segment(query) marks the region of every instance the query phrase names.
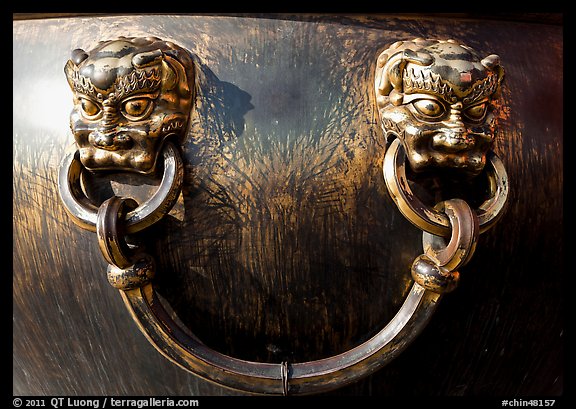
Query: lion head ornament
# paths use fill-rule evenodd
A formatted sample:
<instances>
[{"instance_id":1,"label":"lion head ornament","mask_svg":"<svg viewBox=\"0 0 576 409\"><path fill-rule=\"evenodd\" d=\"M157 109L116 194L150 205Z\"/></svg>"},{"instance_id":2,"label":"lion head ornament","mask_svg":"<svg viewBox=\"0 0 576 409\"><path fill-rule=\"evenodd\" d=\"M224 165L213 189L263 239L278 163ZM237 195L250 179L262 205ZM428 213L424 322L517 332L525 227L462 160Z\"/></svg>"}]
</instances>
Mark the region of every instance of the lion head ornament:
<instances>
[{"instance_id":1,"label":"lion head ornament","mask_svg":"<svg viewBox=\"0 0 576 409\"><path fill-rule=\"evenodd\" d=\"M121 37L116 40L100 42L90 53L80 49L75 49L65 67L65 75L74 94L74 107L70 117L70 125L80 152L80 161L89 170L119 169L145 174L153 173L159 152L165 139L173 135L181 136L185 133L192 104L194 67L191 59L185 50L174 44L154 37L139 38L133 37Z\"/></svg>"},{"instance_id":2,"label":"lion head ornament","mask_svg":"<svg viewBox=\"0 0 576 409\"><path fill-rule=\"evenodd\" d=\"M471 48L451 40L414 39L395 43L381 53L378 58L375 79L376 99L382 127L388 139L395 137L399 138L405 150L412 171L419 172L440 168L456 168L473 175L479 174L485 166L487 152L493 143L495 134L496 104L504 74L499 58L495 53L482 58Z\"/></svg>"}]
</instances>

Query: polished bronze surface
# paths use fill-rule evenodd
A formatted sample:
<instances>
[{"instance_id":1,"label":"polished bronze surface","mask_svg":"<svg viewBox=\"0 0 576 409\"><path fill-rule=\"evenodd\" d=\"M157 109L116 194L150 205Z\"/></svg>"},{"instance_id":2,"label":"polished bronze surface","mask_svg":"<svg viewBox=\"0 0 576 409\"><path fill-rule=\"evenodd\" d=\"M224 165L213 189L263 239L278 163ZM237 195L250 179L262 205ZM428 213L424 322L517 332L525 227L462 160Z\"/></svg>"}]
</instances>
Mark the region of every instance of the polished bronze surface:
<instances>
[{"instance_id":1,"label":"polished bronze surface","mask_svg":"<svg viewBox=\"0 0 576 409\"><path fill-rule=\"evenodd\" d=\"M504 72L498 55L492 54L481 59L476 51L453 40L444 40L416 38L410 41L397 41L380 54L377 61L375 80L376 99L382 127L387 139L391 141L383 166L384 178L392 198L404 217L424 231L423 241L425 253L415 259L411 267L412 277L416 283L431 291L443 293L452 291L458 283L460 273L455 270L468 262L475 250L479 232L484 232L502 217L508 197L509 182L503 163L491 150L496 132L497 109L503 109L492 101L500 95ZM458 190L448 189L456 177L454 172L464 173L465 177L455 182L469 192L474 190L472 181L482 173L488 160L490 166L487 173L490 193L477 210L473 210ZM432 173L432 192L425 192L436 199L434 209L425 205L418 195L413 193L406 175L406 160L414 173ZM483 188L474 194L476 201L485 194ZM443 237L450 237L448 244L442 249ZM445 201L437 198L447 194L450 199Z\"/></svg>"},{"instance_id":2,"label":"polished bronze surface","mask_svg":"<svg viewBox=\"0 0 576 409\"><path fill-rule=\"evenodd\" d=\"M423 242L424 252L438 265L448 270L454 270L468 263L474 253L479 233L479 225L478 218L468 204L468 203L460 199L453 199L439 203L436 207L442 209L448 216L450 220L452 232L447 245L442 237L435 236L427 232L423 232Z\"/></svg>"},{"instance_id":3,"label":"polished bronze surface","mask_svg":"<svg viewBox=\"0 0 576 409\"><path fill-rule=\"evenodd\" d=\"M182 157L186 171L182 194L170 213L141 236L156 258L155 294L171 307L170 316L183 329L191 328L208 348L238 359L273 363L278 393L283 393L282 362L301 363L328 358L360 345L381 330L395 315L410 291L410 264L422 250L422 233L400 214L382 179L384 135L380 127L374 92L374 60L388 45L407 38L453 38L476 49L482 57L497 52L505 63L507 77L501 88L503 103L493 149L506 167L510 185L507 210L493 227L480 235L475 254L464 270L457 290L444 297L422 334L386 367L361 380L325 394L340 396L546 396L563 394L563 199L563 104L563 27L526 21L438 18L431 16L279 16L133 15L14 21L13 38L13 393L19 395L121 395L125 396L244 395L185 372L156 352L131 320L126 320L126 306L104 277L106 266L93 233L76 227L59 200L57 179L61 156L73 138L69 130L70 90L61 71L72 50L104 38L156 36L193 52L198 81L189 130L183 138ZM125 183L143 176L135 173L134 178L116 179L89 200L97 206L112 195L141 187ZM439 198L427 198L413 184L412 190L432 210ZM87 177L105 179L106 175L81 172ZM421 177L406 171L410 183ZM476 210L485 199L468 203Z\"/></svg>"},{"instance_id":4,"label":"polished bronze surface","mask_svg":"<svg viewBox=\"0 0 576 409\"><path fill-rule=\"evenodd\" d=\"M100 41L96 47L87 52L82 49L75 49L65 67L68 82L74 94L75 105L70 117L70 124L80 152L80 161L88 170L128 170L143 173L153 173L159 152L165 139L172 136L182 137L186 130L194 93L194 67L188 53L179 46L155 37L121 37L114 40Z\"/></svg>"},{"instance_id":5,"label":"polished bronze surface","mask_svg":"<svg viewBox=\"0 0 576 409\"><path fill-rule=\"evenodd\" d=\"M383 165L383 172L385 181L391 196L400 211L413 225L426 232L445 237L451 234L449 217L443 212L436 209L435 204L431 206L424 200L414 193L406 171L406 158L403 146L399 139L395 139L387 149ZM487 155L488 165L477 178L485 178L487 187L487 192L480 190L472 190L473 198L482 200L475 209L479 224L480 232L484 232L491 228L504 214L509 193L509 182L506 170L501 160L495 153L490 151Z\"/></svg>"},{"instance_id":6,"label":"polished bronze surface","mask_svg":"<svg viewBox=\"0 0 576 409\"><path fill-rule=\"evenodd\" d=\"M129 211L126 215L125 226L127 233L135 233L145 229L156 223L168 213L176 203L181 191L184 175L184 166L178 149L170 142L166 142L162 148L162 168L161 179L156 190L144 197L135 209ZM81 162L79 150L72 150L63 157L61 162L58 179L58 190L64 207L71 218L76 224L84 229L95 232L100 204L108 198L100 198L96 195L88 193L90 189L95 190L94 184L104 183L101 179L91 183L86 177L88 172ZM128 180L129 185L137 182ZM105 181L110 184L110 179Z\"/></svg>"},{"instance_id":7,"label":"polished bronze surface","mask_svg":"<svg viewBox=\"0 0 576 409\"><path fill-rule=\"evenodd\" d=\"M138 204L132 199L123 199L113 195L111 198L106 200L99 208L96 226L97 226L96 232L99 246L103 256L108 263L121 268L125 268L133 265L134 250L129 247L125 240L124 222L128 208L134 209Z\"/></svg>"},{"instance_id":8,"label":"polished bronze surface","mask_svg":"<svg viewBox=\"0 0 576 409\"><path fill-rule=\"evenodd\" d=\"M159 92L163 81L169 90L176 87L179 77L186 76L168 69L168 74L161 74L158 68L142 69L157 66L167 57L155 45L165 43L157 38L121 39L103 42L92 52L93 58L81 49L74 50L65 70L77 104L72 114L71 127L79 148L77 152L65 155L60 174L59 187L65 208L79 226L91 231L95 204L90 202L84 192L95 190L86 179L81 187L82 166L89 171L103 170L119 172L133 170L124 165L134 163L134 155L142 155L134 146L132 135L141 135L146 128L140 125L155 109L157 117L171 117L165 106L156 103L155 99L170 99ZM418 335L434 310L439 296L425 296L426 289L438 294L448 291L443 284L431 285L426 275L413 268L414 283L413 290L419 295L416 302L406 299L394 317L374 339L333 357L301 363L284 362L276 365L236 359L207 348L199 350L189 339L174 343L174 334L184 333L165 312L151 304L156 297L149 294L146 302L134 297L124 297L134 319L146 337L164 355L183 368L223 386L251 393L278 394L280 385L283 394L311 394L333 390L367 376L384 366L397 355ZM138 204L134 199L112 196L99 205L96 216L96 234L101 254L109 264L107 276L111 285L124 292L146 286L139 294L154 293L155 257L145 253L139 244L128 244L129 209L137 213ZM448 275L461 263L460 258L470 253L477 237L477 219L473 240L458 202L447 201L446 213L457 219L452 225L453 236L447 248L437 253L431 249L425 249L437 263L440 270ZM163 180L170 180L168 189L159 188L156 197L165 190L172 193L167 200L147 200L149 212L157 216L144 227L151 227L170 211L179 193L183 177L168 166L164 168ZM291 375L301 366L309 368L308 373L300 379ZM141 173L156 173L155 159L143 170L135 167ZM99 121L86 140L86 121ZM164 152L172 152L179 158L178 150L167 141ZM188 112L179 112L178 131L182 126L182 117L188 118ZM161 125L169 131L175 131L174 127ZM153 133L152 140L158 139L158 135ZM392 346L393 353L385 353ZM142 143L149 150L149 143ZM180 54L186 52L179 47Z\"/></svg>"},{"instance_id":9,"label":"polished bronze surface","mask_svg":"<svg viewBox=\"0 0 576 409\"><path fill-rule=\"evenodd\" d=\"M395 136L401 140L411 167L416 173L440 167L457 168L475 175L481 172L486 162L485 154L493 144L497 104L492 102L498 94L504 74L499 55L491 54L482 58L475 50L454 40L418 39L395 42L378 56L375 80L376 97L382 127L387 137Z\"/></svg>"},{"instance_id":10,"label":"polished bronze surface","mask_svg":"<svg viewBox=\"0 0 576 409\"><path fill-rule=\"evenodd\" d=\"M452 232L447 244L442 237L433 235L427 232L423 232L423 242L424 254L416 258L411 267L412 276L415 282L428 290L439 293L446 293L455 289L460 279L460 274L457 269L469 262L475 251L479 233L479 227L478 218L475 213L463 199L452 199L447 201L439 203L436 207L443 210L449 216Z\"/></svg>"},{"instance_id":11,"label":"polished bronze surface","mask_svg":"<svg viewBox=\"0 0 576 409\"><path fill-rule=\"evenodd\" d=\"M125 302L140 329L161 354L180 367L210 381L225 387L253 394L268 395L307 395L330 391L357 381L376 371L397 356L413 341L426 325L435 310L440 299L439 291L429 291L415 282L398 312L383 329L365 342L341 354L313 361L292 363L284 362L278 364L249 361L225 355L209 348L197 338L178 326L166 310L151 284L121 292Z\"/></svg>"}]
</instances>

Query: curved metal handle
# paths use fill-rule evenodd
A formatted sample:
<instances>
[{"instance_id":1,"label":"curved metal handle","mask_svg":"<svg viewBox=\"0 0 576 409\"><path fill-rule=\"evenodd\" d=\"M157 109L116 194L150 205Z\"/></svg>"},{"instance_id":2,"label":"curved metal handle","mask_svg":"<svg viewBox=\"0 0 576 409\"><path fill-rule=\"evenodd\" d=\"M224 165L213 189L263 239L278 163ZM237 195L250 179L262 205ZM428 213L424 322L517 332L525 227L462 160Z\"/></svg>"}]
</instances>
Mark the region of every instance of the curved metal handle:
<instances>
[{"instance_id":1,"label":"curved metal handle","mask_svg":"<svg viewBox=\"0 0 576 409\"><path fill-rule=\"evenodd\" d=\"M323 392L343 386L366 376L379 369L400 353L421 331L433 313L440 298L441 291L429 291L418 283L414 283L399 311L383 329L366 342L348 351L332 357L303 363L262 363L237 359L215 351L205 345L196 337L179 327L166 310L154 288L152 279L156 273L154 259L136 249L133 253L123 241L122 221L128 208L135 206L132 200L113 196L102 204L98 212L97 231L99 244L104 256L109 263L108 276L111 284L119 290L132 316L145 336L160 353L182 368L206 379L226 387L256 394L309 394ZM476 243L473 238L468 240L461 238L474 235L464 227L451 239L445 250L439 250L438 254L443 254L447 265L454 259L467 258L459 252L463 242ZM449 202L445 207L453 209ZM458 219L460 210L456 210Z\"/></svg>"},{"instance_id":2,"label":"curved metal handle","mask_svg":"<svg viewBox=\"0 0 576 409\"><path fill-rule=\"evenodd\" d=\"M419 334L434 312L441 295L427 290L415 283L400 309L391 321L379 332L366 342L344 353L320 360L298 363L264 363L242 360L225 355L211 349L196 338L190 336L175 323L162 305L154 289L153 284L149 283L143 287L121 292L124 301L142 332L160 353L180 367L205 379L226 387L256 394L288 395L306 395L329 391L354 382L376 371L402 352L407 345Z\"/></svg>"},{"instance_id":3,"label":"curved metal handle","mask_svg":"<svg viewBox=\"0 0 576 409\"><path fill-rule=\"evenodd\" d=\"M383 167L385 183L400 211L416 226L423 230L423 254L415 259L411 271L414 282L399 311L384 328L369 340L341 354L309 362L262 363L236 359L213 350L175 323L154 288L153 278L156 273L154 258L135 245L128 245L124 237L143 230L163 218L175 203L181 191L184 168L177 147L167 138L182 135L188 121L192 98L194 67L187 52L174 44L155 38L123 38L102 43L89 53L75 49L65 71L76 102L71 118L71 127L79 149L64 157L59 174L59 189L65 208L77 225L97 233L99 247L109 265L107 275L112 286L118 288L127 307L142 332L160 353L183 369L223 386L258 394L311 394L331 390L353 382L378 370L396 356L418 335L433 313L442 294L453 290L459 281L458 268L466 264L474 252L479 234L492 226L502 214L508 191L506 172L498 157L489 150L493 137L490 132L494 117L490 101L498 89L503 75L497 56L491 55L479 62L469 48L450 41L422 40L395 43L379 56L376 73L376 94L383 128L388 137L395 137L386 154ZM434 167L446 168L455 167L475 177L481 173L487 160L490 197L474 211L463 199L440 201L434 208L427 207L410 190L405 168L406 160L414 172L425 172ZM139 205L134 200L114 196L97 205L84 193L82 178L85 172L128 171L146 175L154 173L159 155L163 158L162 182L151 198ZM460 74L455 78L442 78L449 71L441 64L454 64ZM466 121L472 121L475 128L467 127Z\"/></svg>"},{"instance_id":4,"label":"curved metal handle","mask_svg":"<svg viewBox=\"0 0 576 409\"><path fill-rule=\"evenodd\" d=\"M118 289L133 318L145 336L160 353L178 366L203 378L229 388L240 390L255 394L312 394L331 390L356 381L378 370L401 352L421 331L431 317L441 297L440 292L428 291L417 283L414 284L398 312L385 327L369 340L348 351L338 355L319 360L299 363L264 363L242 360L222 354L208 347L198 339L179 327L169 314L155 291L152 279L156 273L154 259L137 248L129 247L124 239L128 232L129 222L134 219L130 215L140 208L134 200L113 196L97 208L95 226L86 223L86 205L82 205L80 215L74 214L72 219L82 227L95 228L100 248L109 265L107 274L111 285ZM89 200L83 195L79 199L68 186L74 185L69 179L72 172L66 167L83 166L68 159L78 155L67 155L63 162L62 178L59 183L64 202L80 203ZM165 175L162 180L172 180L172 184L158 190L162 192L179 190L180 183ZM147 210L157 219L163 216L169 209L159 206ZM167 144L165 150L170 155L174 152L172 144ZM165 172L172 173L172 166L165 167ZM71 214L76 207L66 206ZM165 199L152 202L166 203ZM166 196L157 192L153 196Z\"/></svg>"},{"instance_id":5,"label":"curved metal handle","mask_svg":"<svg viewBox=\"0 0 576 409\"><path fill-rule=\"evenodd\" d=\"M154 259L137 248L129 248L124 239L127 234L129 210L138 205L131 199L113 196L100 205L97 213L96 228L99 245L105 259L109 262L108 277L111 285L119 289L125 303L142 332L161 354L182 368L206 379L226 387L256 394L312 394L331 390L356 381L381 368L397 355L419 334L430 318L441 298L440 291L430 291L415 282L398 312L384 328L368 341L342 354L315 361L296 363L262 363L236 359L213 350L178 326L166 310L155 291L152 279L156 273ZM447 251L456 254L452 249L460 247L461 235L455 235L447 246ZM156 209L152 209L155 214L166 214ZM68 186L66 179L61 185Z\"/></svg>"}]
</instances>

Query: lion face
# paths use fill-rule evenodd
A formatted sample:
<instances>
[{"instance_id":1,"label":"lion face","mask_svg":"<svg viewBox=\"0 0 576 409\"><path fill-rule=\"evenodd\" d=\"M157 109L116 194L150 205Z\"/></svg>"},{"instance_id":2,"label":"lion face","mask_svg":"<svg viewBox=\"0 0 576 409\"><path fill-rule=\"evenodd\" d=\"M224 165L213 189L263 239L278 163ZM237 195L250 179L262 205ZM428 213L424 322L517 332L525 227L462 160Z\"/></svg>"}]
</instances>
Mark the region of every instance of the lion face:
<instances>
[{"instance_id":1,"label":"lion face","mask_svg":"<svg viewBox=\"0 0 576 409\"><path fill-rule=\"evenodd\" d=\"M193 68L191 60L186 51L173 44L153 37L143 38L121 38L117 40L101 42L90 54L79 49L73 51L71 60L66 64L65 71L70 86L74 94L74 108L70 117L70 125L80 151L81 162L87 169L94 170L118 169L147 174L154 170L159 151L165 138L171 135L182 135L186 130L192 99L192 84Z\"/></svg>"},{"instance_id":2,"label":"lion face","mask_svg":"<svg viewBox=\"0 0 576 409\"><path fill-rule=\"evenodd\" d=\"M498 56L491 55L481 60L471 48L448 41L426 40L418 39L413 41L394 44L380 55L376 75L376 94L381 123L387 137L398 137L402 142L411 168L417 172L438 168L457 168L474 175L481 172L486 161L486 154L494 140L495 117L493 100L497 95L503 75Z\"/></svg>"}]
</instances>

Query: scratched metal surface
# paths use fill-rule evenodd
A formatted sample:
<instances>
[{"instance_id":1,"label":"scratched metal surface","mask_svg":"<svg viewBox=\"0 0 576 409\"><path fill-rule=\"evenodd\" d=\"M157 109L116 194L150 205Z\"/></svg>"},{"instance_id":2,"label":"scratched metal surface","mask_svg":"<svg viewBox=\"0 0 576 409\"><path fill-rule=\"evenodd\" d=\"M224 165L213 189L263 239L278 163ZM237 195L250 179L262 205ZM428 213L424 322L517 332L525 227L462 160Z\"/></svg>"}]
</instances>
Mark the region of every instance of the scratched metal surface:
<instances>
[{"instance_id":1,"label":"scratched metal surface","mask_svg":"<svg viewBox=\"0 0 576 409\"><path fill-rule=\"evenodd\" d=\"M381 173L384 146L372 95L374 61L379 52L394 41L416 37L456 38L485 54L499 53L507 73L503 97L508 106L495 147L509 172L511 189L510 208L496 227L481 237L474 259L462 272L461 286L443 299L429 327L401 356L370 378L330 394L343 395L557 395L563 391L562 260L563 185L562 70L562 26L523 22L393 17L325 17L257 18L222 16L155 16L41 19L13 21L13 394L21 395L240 395L199 379L170 364L151 347L128 316L118 294L105 280L105 265L93 234L75 227L60 204L56 185L59 160L72 141L67 119L73 103L62 69L72 50L119 36L155 36L175 42L194 53L199 69L199 96L184 148L187 176L179 212L156 228L152 242L160 261L159 290L194 333L216 350L246 359L279 362L317 359L350 349L379 329L392 317L408 288L409 264L421 252L420 235L397 211L386 192Z\"/></svg>"}]
</instances>

